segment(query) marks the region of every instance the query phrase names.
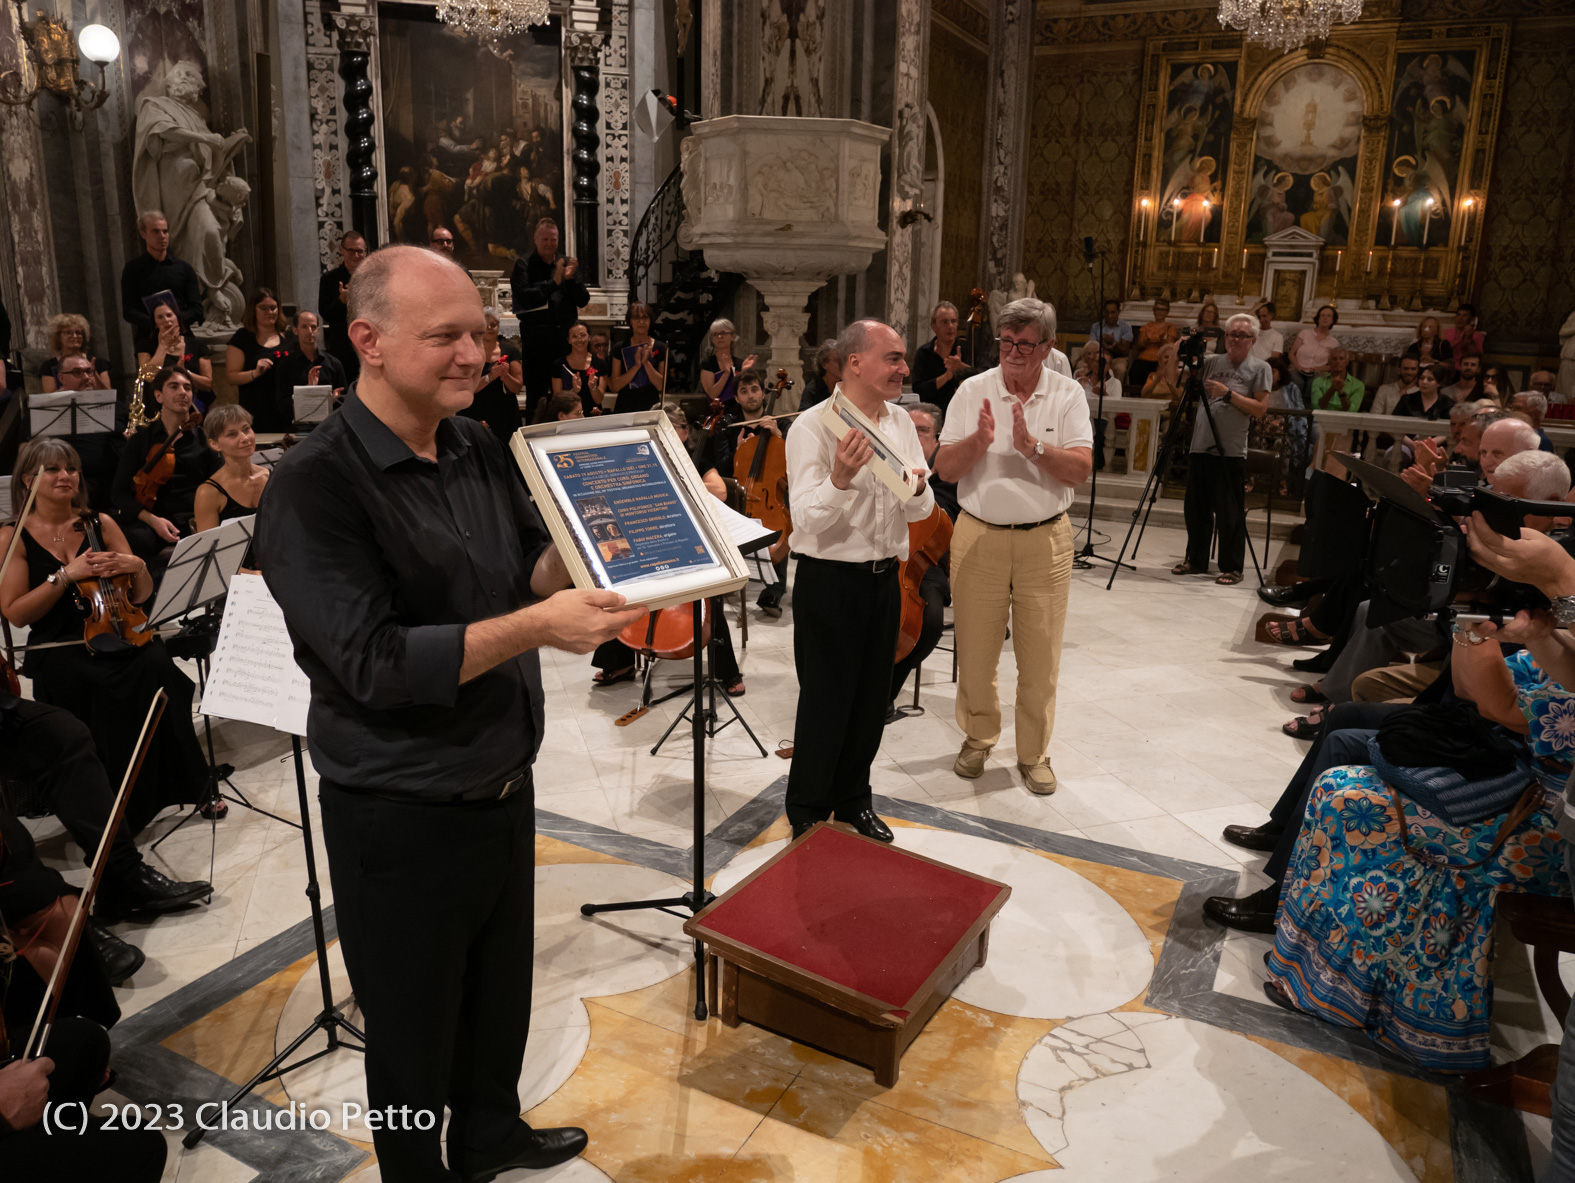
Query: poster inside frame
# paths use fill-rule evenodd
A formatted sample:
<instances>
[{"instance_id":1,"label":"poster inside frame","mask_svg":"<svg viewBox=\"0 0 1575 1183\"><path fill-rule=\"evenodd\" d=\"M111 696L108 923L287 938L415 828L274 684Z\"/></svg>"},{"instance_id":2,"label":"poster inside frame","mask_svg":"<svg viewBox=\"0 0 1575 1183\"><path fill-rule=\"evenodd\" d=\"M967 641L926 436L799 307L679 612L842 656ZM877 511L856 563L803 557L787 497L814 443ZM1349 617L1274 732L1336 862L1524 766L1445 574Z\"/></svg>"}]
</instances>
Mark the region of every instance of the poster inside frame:
<instances>
[{"instance_id":1,"label":"poster inside frame","mask_svg":"<svg viewBox=\"0 0 1575 1183\"><path fill-rule=\"evenodd\" d=\"M617 591L629 601L658 608L733 591L747 583L747 567L683 446L664 414L654 411L522 427L510 447L576 588Z\"/></svg>"}]
</instances>

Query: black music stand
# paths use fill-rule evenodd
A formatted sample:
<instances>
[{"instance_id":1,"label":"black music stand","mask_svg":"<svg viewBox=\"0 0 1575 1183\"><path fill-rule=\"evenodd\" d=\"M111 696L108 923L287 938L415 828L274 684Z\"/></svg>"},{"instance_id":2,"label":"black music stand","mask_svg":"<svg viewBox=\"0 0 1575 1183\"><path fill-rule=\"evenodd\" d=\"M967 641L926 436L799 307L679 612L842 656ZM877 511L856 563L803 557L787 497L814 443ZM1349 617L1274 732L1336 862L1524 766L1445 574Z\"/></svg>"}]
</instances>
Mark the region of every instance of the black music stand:
<instances>
[{"instance_id":1,"label":"black music stand","mask_svg":"<svg viewBox=\"0 0 1575 1183\"><path fill-rule=\"evenodd\" d=\"M96 388L82 391L59 391L28 395L29 426L31 437L56 437L70 440L89 435L106 435L115 432L116 399L113 391ZM35 404L48 399L47 405L40 407Z\"/></svg>"}]
</instances>

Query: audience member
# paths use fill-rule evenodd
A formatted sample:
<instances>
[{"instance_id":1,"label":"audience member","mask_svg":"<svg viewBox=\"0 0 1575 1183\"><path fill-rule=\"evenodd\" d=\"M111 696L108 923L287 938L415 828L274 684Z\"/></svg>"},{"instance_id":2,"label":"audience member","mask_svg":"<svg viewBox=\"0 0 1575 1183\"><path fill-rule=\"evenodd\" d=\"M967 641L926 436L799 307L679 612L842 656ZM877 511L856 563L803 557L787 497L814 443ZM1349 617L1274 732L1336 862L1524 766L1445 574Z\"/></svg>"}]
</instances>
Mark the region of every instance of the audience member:
<instances>
[{"instance_id":1,"label":"audience member","mask_svg":"<svg viewBox=\"0 0 1575 1183\"><path fill-rule=\"evenodd\" d=\"M578 275L578 259L559 256L560 228L552 217L542 217L534 226L531 253L516 260L511 277L514 312L519 321L523 372L529 407L549 396L562 359L569 348L569 329L578 322L579 310L589 302L589 291Z\"/></svg>"},{"instance_id":2,"label":"audience member","mask_svg":"<svg viewBox=\"0 0 1575 1183\"><path fill-rule=\"evenodd\" d=\"M283 364L294 348L276 296L269 288L259 286L249 299L242 317L242 327L231 336L226 346L226 370L230 381L239 388L240 404L251 413L257 432L287 433L293 426L293 389L279 381L285 371Z\"/></svg>"},{"instance_id":3,"label":"audience member","mask_svg":"<svg viewBox=\"0 0 1575 1183\"><path fill-rule=\"evenodd\" d=\"M350 279L368 255L367 241L361 233L351 230L341 238L339 246L341 263L323 274L320 282L317 307L324 335L323 346L339 360L349 382L354 382L359 373L359 359L347 336L348 320L347 302Z\"/></svg>"},{"instance_id":4,"label":"audience member","mask_svg":"<svg viewBox=\"0 0 1575 1183\"><path fill-rule=\"evenodd\" d=\"M1424 365L1430 362L1447 364L1452 361L1453 351L1449 341L1441 336L1439 323L1436 318L1429 316L1419 320L1416 332L1416 338L1407 348L1404 355L1415 358Z\"/></svg>"},{"instance_id":5,"label":"audience member","mask_svg":"<svg viewBox=\"0 0 1575 1183\"><path fill-rule=\"evenodd\" d=\"M1477 329L1478 315L1475 305L1468 303L1463 303L1458 306L1452 325L1444 332L1444 336L1457 356L1465 352L1481 354L1484 348L1485 334Z\"/></svg>"},{"instance_id":6,"label":"audience member","mask_svg":"<svg viewBox=\"0 0 1575 1183\"><path fill-rule=\"evenodd\" d=\"M1479 465L1483 480L1491 483L1498 468L1506 459L1518 453L1538 451L1540 440L1535 430L1527 423L1517 418L1509 417L1493 422L1482 431L1479 448Z\"/></svg>"},{"instance_id":7,"label":"audience member","mask_svg":"<svg viewBox=\"0 0 1575 1183\"><path fill-rule=\"evenodd\" d=\"M58 377L60 367L66 356L79 355L87 358L92 368L92 380L84 389L110 389L110 363L88 352L90 329L86 319L78 314L63 313L52 317L48 323L48 346L52 355L41 364L38 372L42 389L46 394L60 389Z\"/></svg>"},{"instance_id":8,"label":"audience member","mask_svg":"<svg viewBox=\"0 0 1575 1183\"><path fill-rule=\"evenodd\" d=\"M167 219L160 210L145 210L138 216L137 228L145 249L126 263L121 272L122 318L130 324L139 340L150 344L156 334L148 299L167 292L174 298L181 323L188 326L200 323L204 314L201 288L195 272L190 264L174 256L170 251L170 233Z\"/></svg>"},{"instance_id":9,"label":"audience member","mask_svg":"<svg viewBox=\"0 0 1575 1183\"><path fill-rule=\"evenodd\" d=\"M1110 369L1118 379L1124 379L1134 342L1134 334L1131 326L1120 319L1121 301L1111 298L1104 302L1101 320L1090 326L1089 339L1100 344L1110 364Z\"/></svg>"},{"instance_id":10,"label":"audience member","mask_svg":"<svg viewBox=\"0 0 1575 1183\"><path fill-rule=\"evenodd\" d=\"M1195 335L1204 341L1204 355L1209 356L1224 352L1224 331L1221 327L1218 307L1211 299L1201 305L1198 311L1195 326Z\"/></svg>"},{"instance_id":11,"label":"audience member","mask_svg":"<svg viewBox=\"0 0 1575 1183\"><path fill-rule=\"evenodd\" d=\"M1513 396L1512 408L1515 412L1524 414L1527 421L1538 434L1540 451L1551 452L1555 450L1552 442L1542 428L1548 405L1548 396L1534 390L1529 390Z\"/></svg>"},{"instance_id":12,"label":"audience member","mask_svg":"<svg viewBox=\"0 0 1575 1183\"><path fill-rule=\"evenodd\" d=\"M255 514L268 479L269 469L253 462L256 447L252 416L238 404L220 404L207 415L202 426L208 445L222 460L222 466L198 487L194 496L194 520L197 531L212 529L227 521Z\"/></svg>"},{"instance_id":13,"label":"audience member","mask_svg":"<svg viewBox=\"0 0 1575 1183\"><path fill-rule=\"evenodd\" d=\"M1481 373L1481 357L1475 354L1461 354L1457 352L1456 373L1455 381L1442 389L1443 396L1453 402L1474 401L1484 398L1484 388Z\"/></svg>"},{"instance_id":14,"label":"audience member","mask_svg":"<svg viewBox=\"0 0 1575 1183\"><path fill-rule=\"evenodd\" d=\"M637 412L651 409L662 402L666 389L668 366L668 351L651 333L653 317L651 307L642 301L630 304L628 314L631 332L629 340L612 359L607 385L616 396L614 409L619 413Z\"/></svg>"},{"instance_id":15,"label":"audience member","mask_svg":"<svg viewBox=\"0 0 1575 1183\"><path fill-rule=\"evenodd\" d=\"M1158 366L1161 350L1165 345L1177 341L1179 335L1176 326L1168 322L1170 302L1161 298L1154 301L1151 322L1140 327L1135 342L1136 357L1129 367L1127 379L1128 383L1142 389L1148 377Z\"/></svg>"},{"instance_id":16,"label":"audience member","mask_svg":"<svg viewBox=\"0 0 1575 1183\"><path fill-rule=\"evenodd\" d=\"M1360 411L1365 395L1365 387L1361 380L1348 372L1349 364L1349 353L1342 347L1330 350L1327 371L1314 377L1311 384L1310 399L1313 410L1348 411Z\"/></svg>"},{"instance_id":17,"label":"audience member","mask_svg":"<svg viewBox=\"0 0 1575 1183\"><path fill-rule=\"evenodd\" d=\"M523 425L518 396L524 389L522 359L513 351L499 341L500 320L495 309L488 306L484 311L486 326L482 341L483 365L477 380L479 384L474 401L459 414L479 421L489 428L506 449L515 432Z\"/></svg>"},{"instance_id":18,"label":"audience member","mask_svg":"<svg viewBox=\"0 0 1575 1183\"><path fill-rule=\"evenodd\" d=\"M752 368L757 360L754 354L748 355L741 364L735 363L732 350L737 334L733 322L724 318L714 321L707 335L705 357L701 364L700 380L703 393L708 400L728 403L736 397L738 375L741 370Z\"/></svg>"},{"instance_id":19,"label":"audience member","mask_svg":"<svg viewBox=\"0 0 1575 1183\"><path fill-rule=\"evenodd\" d=\"M1541 394L1552 402L1561 401L1556 393L1556 377L1553 372L1545 370L1534 371L1529 377L1527 391Z\"/></svg>"},{"instance_id":20,"label":"audience member","mask_svg":"<svg viewBox=\"0 0 1575 1183\"><path fill-rule=\"evenodd\" d=\"M959 332L959 315L956 306L948 301L942 301L934 307L930 320L932 339L916 349L912 373L912 390L922 400L931 402L945 410L962 381L974 374L968 342Z\"/></svg>"},{"instance_id":21,"label":"audience member","mask_svg":"<svg viewBox=\"0 0 1575 1183\"><path fill-rule=\"evenodd\" d=\"M1253 347L1252 356L1273 365L1284 358L1284 338L1282 333L1273 327L1273 320L1276 314L1276 305L1271 301L1266 300L1258 304L1254 311L1259 323L1259 336Z\"/></svg>"},{"instance_id":22,"label":"audience member","mask_svg":"<svg viewBox=\"0 0 1575 1183\"><path fill-rule=\"evenodd\" d=\"M1081 351L1072 376L1088 394L1096 394L1099 386L1099 375L1102 369L1105 375L1103 386L1106 398L1122 398L1123 391L1122 384L1116 376L1108 359L1102 358L1102 350L1098 341L1090 339Z\"/></svg>"},{"instance_id":23,"label":"audience member","mask_svg":"<svg viewBox=\"0 0 1575 1183\"><path fill-rule=\"evenodd\" d=\"M438 225L431 230L429 237L429 248L438 253L452 259L454 255L455 245L453 233L446 227Z\"/></svg>"},{"instance_id":24,"label":"audience member","mask_svg":"<svg viewBox=\"0 0 1575 1183\"><path fill-rule=\"evenodd\" d=\"M1402 395L1393 408L1393 415L1435 420L1449 419L1453 404L1447 397L1442 395L1436 366L1422 363L1418 368L1415 380L1415 389Z\"/></svg>"},{"instance_id":25,"label":"audience member","mask_svg":"<svg viewBox=\"0 0 1575 1183\"><path fill-rule=\"evenodd\" d=\"M296 314L292 346L281 364L283 370L277 380L281 395L289 399L290 411L293 418L293 393L296 386L328 386L333 390L335 399L342 397L349 383L343 365L335 355L327 351L321 340L320 318L316 312L303 309Z\"/></svg>"},{"instance_id":26,"label":"audience member","mask_svg":"<svg viewBox=\"0 0 1575 1183\"><path fill-rule=\"evenodd\" d=\"M1180 372L1179 353L1179 342L1171 341L1160 348L1157 364L1147 376L1141 389L1141 397L1151 399L1162 399L1179 400L1183 391L1183 383ZM1129 372L1135 372L1138 368L1135 363Z\"/></svg>"},{"instance_id":27,"label":"audience member","mask_svg":"<svg viewBox=\"0 0 1575 1183\"><path fill-rule=\"evenodd\" d=\"M837 353L835 338L828 338L818 347L813 360L814 376L806 382L799 404L800 410L806 410L828 399L841 379L840 359Z\"/></svg>"},{"instance_id":28,"label":"audience member","mask_svg":"<svg viewBox=\"0 0 1575 1183\"><path fill-rule=\"evenodd\" d=\"M185 369L193 384L194 400L199 410L205 410L212 400L213 386L213 370L208 348L183 325L175 306L160 302L153 309L154 337L149 348L139 348L137 355L139 379L145 384L153 375L168 365Z\"/></svg>"},{"instance_id":29,"label":"audience member","mask_svg":"<svg viewBox=\"0 0 1575 1183\"><path fill-rule=\"evenodd\" d=\"M583 412L586 417L600 415L603 396L603 377L589 351L589 328L581 322L576 322L568 331L569 353L560 359L559 372L551 379L551 391L554 396L567 393L575 394L580 398Z\"/></svg>"},{"instance_id":30,"label":"audience member","mask_svg":"<svg viewBox=\"0 0 1575 1183\"><path fill-rule=\"evenodd\" d=\"M1371 405L1368 409L1375 414L1395 414L1400 399L1418 389L1417 379L1420 365L1416 358L1405 356L1399 361L1399 373L1397 381L1381 384L1377 389Z\"/></svg>"},{"instance_id":31,"label":"audience member","mask_svg":"<svg viewBox=\"0 0 1575 1183\"><path fill-rule=\"evenodd\" d=\"M1510 408L1517 392L1507 369L1501 365L1487 366L1482 373L1483 397L1490 399L1506 409Z\"/></svg>"},{"instance_id":32,"label":"audience member","mask_svg":"<svg viewBox=\"0 0 1575 1183\"><path fill-rule=\"evenodd\" d=\"M1291 344L1288 355L1292 368L1292 377L1305 393L1310 391L1312 377L1327 372L1331 353L1340 347L1340 341L1332 332L1339 319L1338 312L1332 305L1324 305L1317 310L1313 325L1300 331Z\"/></svg>"}]
</instances>

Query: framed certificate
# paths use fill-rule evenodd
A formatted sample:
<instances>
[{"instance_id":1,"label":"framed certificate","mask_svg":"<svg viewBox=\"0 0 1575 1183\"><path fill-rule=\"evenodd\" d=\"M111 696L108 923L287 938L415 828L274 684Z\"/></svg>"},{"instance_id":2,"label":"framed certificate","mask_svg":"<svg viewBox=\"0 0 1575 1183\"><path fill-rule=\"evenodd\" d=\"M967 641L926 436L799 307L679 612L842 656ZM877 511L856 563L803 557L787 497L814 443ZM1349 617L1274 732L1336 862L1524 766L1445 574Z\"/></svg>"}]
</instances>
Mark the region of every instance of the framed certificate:
<instances>
[{"instance_id":1,"label":"framed certificate","mask_svg":"<svg viewBox=\"0 0 1575 1183\"><path fill-rule=\"evenodd\" d=\"M531 492L576 587L612 590L654 609L736 590L748 582L747 566L721 515L722 506L704 486L678 435L661 411L648 411L536 425L519 430L510 444Z\"/></svg>"},{"instance_id":2,"label":"framed certificate","mask_svg":"<svg viewBox=\"0 0 1575 1183\"><path fill-rule=\"evenodd\" d=\"M840 387L823 405L822 416L840 441L851 430L861 431L875 450L869 466L874 475L892 491L904 503L917 495L913 474L890 440L883 435L871 420L856 408L841 392Z\"/></svg>"}]
</instances>

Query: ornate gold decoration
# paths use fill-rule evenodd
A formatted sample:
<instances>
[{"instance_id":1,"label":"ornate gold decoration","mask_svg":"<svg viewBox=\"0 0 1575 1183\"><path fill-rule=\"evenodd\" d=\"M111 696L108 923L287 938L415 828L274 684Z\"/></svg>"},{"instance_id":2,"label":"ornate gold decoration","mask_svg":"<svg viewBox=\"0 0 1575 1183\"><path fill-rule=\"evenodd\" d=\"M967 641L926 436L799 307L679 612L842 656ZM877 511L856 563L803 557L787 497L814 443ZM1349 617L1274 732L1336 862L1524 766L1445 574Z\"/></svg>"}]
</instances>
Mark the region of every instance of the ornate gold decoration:
<instances>
[{"instance_id":1,"label":"ornate gold decoration","mask_svg":"<svg viewBox=\"0 0 1575 1183\"><path fill-rule=\"evenodd\" d=\"M80 49L97 65L99 76L96 86L78 76L78 40L65 22L39 11L31 22L25 19L23 0L13 0L16 10L16 20L24 50L23 57L33 76L31 87L26 82L23 69L9 70L0 75L0 102L13 106L30 106L41 90L53 94L70 106L77 127L86 112L98 109L107 101L106 67L119 57L119 39L103 25L91 24L83 28Z\"/></svg>"},{"instance_id":2,"label":"ornate gold decoration","mask_svg":"<svg viewBox=\"0 0 1575 1183\"><path fill-rule=\"evenodd\" d=\"M500 41L526 31L530 27L546 23L550 15L550 0L437 0L437 14L440 21L485 43Z\"/></svg>"}]
</instances>

